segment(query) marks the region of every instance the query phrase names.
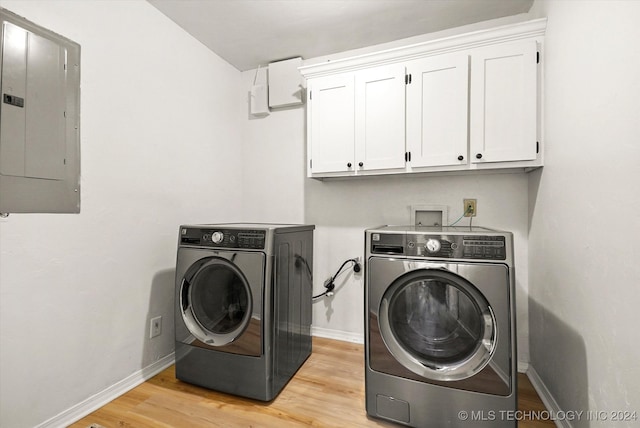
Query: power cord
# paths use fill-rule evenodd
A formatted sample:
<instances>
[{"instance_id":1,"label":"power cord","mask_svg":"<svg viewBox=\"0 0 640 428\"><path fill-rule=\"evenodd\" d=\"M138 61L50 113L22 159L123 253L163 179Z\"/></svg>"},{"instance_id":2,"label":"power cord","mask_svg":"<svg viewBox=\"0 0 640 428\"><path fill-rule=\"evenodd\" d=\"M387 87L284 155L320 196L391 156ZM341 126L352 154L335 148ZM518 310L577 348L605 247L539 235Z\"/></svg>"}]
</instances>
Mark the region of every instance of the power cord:
<instances>
[{"instance_id":1,"label":"power cord","mask_svg":"<svg viewBox=\"0 0 640 428\"><path fill-rule=\"evenodd\" d=\"M338 276L349 262L353 263L353 269L355 273L361 272L361 266L357 259L349 259L343 262L343 263L334 275L323 284L326 290L322 293L312 297L312 299L316 299L325 296L332 296L335 288L335 281Z\"/></svg>"},{"instance_id":2,"label":"power cord","mask_svg":"<svg viewBox=\"0 0 640 428\"><path fill-rule=\"evenodd\" d=\"M467 207L467 208L464 212L457 220L447 226L453 226L457 224L460 220L462 220L467 213L471 212L471 207ZM470 220L470 227L471 225L471 221L473 220ZM472 217L469 218L472 219Z\"/></svg>"}]
</instances>

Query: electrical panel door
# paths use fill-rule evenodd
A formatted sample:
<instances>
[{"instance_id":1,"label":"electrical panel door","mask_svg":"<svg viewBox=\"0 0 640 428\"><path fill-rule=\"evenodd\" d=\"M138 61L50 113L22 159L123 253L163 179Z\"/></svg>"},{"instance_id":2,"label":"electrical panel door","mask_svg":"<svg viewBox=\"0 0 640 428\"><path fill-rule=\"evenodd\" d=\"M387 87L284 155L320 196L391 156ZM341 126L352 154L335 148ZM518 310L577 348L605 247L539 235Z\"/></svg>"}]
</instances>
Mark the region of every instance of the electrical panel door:
<instances>
[{"instance_id":1,"label":"electrical panel door","mask_svg":"<svg viewBox=\"0 0 640 428\"><path fill-rule=\"evenodd\" d=\"M3 100L0 106L0 213L10 213L79 212L80 206L79 108L80 58L80 45L40 27L4 9L0 9L1 37L0 49L1 55L0 92Z\"/></svg>"}]
</instances>

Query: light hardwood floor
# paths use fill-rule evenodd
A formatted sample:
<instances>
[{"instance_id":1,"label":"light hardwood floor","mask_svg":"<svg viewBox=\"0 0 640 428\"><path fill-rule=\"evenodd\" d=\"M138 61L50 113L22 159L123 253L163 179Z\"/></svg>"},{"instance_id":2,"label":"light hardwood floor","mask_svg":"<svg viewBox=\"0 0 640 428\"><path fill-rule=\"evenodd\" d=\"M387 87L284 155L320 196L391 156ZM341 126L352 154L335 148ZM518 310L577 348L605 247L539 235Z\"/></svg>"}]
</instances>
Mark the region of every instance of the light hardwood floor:
<instances>
[{"instance_id":1,"label":"light hardwood floor","mask_svg":"<svg viewBox=\"0 0 640 428\"><path fill-rule=\"evenodd\" d=\"M194 386L177 380L172 366L91 414L70 426L74 428L103 427L109 428L208 427L292 427L296 426L337 427L393 427L397 425L366 417L364 405L364 345L313 337L313 353L280 394L270 404L223 394ZM520 373L518 408L524 411L541 411L546 409L526 376ZM520 428L554 427L554 423L549 421L524 420L519 423Z\"/></svg>"}]
</instances>

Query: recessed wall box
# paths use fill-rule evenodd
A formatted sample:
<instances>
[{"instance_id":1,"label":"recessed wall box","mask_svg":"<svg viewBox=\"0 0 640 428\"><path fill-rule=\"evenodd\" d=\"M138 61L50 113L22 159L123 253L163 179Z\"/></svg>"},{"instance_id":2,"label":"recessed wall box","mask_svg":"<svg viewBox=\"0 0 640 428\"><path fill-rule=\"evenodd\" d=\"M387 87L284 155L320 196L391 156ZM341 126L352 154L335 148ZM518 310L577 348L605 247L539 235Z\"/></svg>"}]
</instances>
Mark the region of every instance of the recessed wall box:
<instances>
[{"instance_id":1,"label":"recessed wall box","mask_svg":"<svg viewBox=\"0 0 640 428\"><path fill-rule=\"evenodd\" d=\"M444 205L420 204L422 205L415 205L411 206L411 224L418 226L444 226L448 225L448 207Z\"/></svg>"},{"instance_id":2,"label":"recessed wall box","mask_svg":"<svg viewBox=\"0 0 640 428\"><path fill-rule=\"evenodd\" d=\"M299 105L303 103L302 93L303 94L302 76L298 69L302 64L302 57L298 57L290 59L271 63L268 65L269 87L269 107L274 108Z\"/></svg>"},{"instance_id":3,"label":"recessed wall box","mask_svg":"<svg viewBox=\"0 0 640 428\"><path fill-rule=\"evenodd\" d=\"M80 45L4 9L0 8L1 101L0 106L0 213L76 213L80 211Z\"/></svg>"}]
</instances>

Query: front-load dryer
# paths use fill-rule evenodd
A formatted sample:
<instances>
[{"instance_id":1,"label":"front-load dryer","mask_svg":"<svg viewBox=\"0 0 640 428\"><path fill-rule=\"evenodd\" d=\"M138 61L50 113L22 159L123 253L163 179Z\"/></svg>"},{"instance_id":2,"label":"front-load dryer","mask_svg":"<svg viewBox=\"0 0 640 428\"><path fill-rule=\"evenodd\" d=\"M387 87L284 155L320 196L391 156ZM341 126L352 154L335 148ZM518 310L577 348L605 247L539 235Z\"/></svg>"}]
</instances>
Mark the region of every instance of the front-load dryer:
<instances>
[{"instance_id":1,"label":"front-load dryer","mask_svg":"<svg viewBox=\"0 0 640 428\"><path fill-rule=\"evenodd\" d=\"M366 298L365 375L366 408L368 415L415 427L516 427L517 391L514 280L512 234L478 227L411 227L385 226L365 231L366 258L365 269Z\"/></svg>"},{"instance_id":2,"label":"front-load dryer","mask_svg":"<svg viewBox=\"0 0 640 428\"><path fill-rule=\"evenodd\" d=\"M183 381L219 391L269 402L277 395L311 353L311 320L313 244L313 225L235 224L216 224L212 225L180 225L176 269L175 304L175 333L176 377Z\"/></svg>"}]
</instances>

